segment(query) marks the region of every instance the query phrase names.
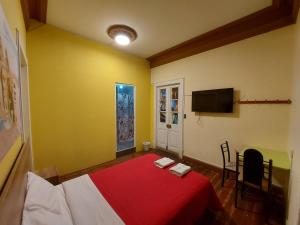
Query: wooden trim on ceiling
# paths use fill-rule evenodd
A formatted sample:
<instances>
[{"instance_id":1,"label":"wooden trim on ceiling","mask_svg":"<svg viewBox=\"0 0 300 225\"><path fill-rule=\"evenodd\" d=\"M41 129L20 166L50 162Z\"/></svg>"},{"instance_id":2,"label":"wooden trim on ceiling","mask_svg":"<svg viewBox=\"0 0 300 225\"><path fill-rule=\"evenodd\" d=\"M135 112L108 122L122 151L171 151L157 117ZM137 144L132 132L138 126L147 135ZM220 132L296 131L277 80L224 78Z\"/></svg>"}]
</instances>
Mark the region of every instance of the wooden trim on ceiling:
<instances>
[{"instance_id":1,"label":"wooden trim on ceiling","mask_svg":"<svg viewBox=\"0 0 300 225\"><path fill-rule=\"evenodd\" d=\"M296 22L299 8L299 0L273 0L272 5L242 18L215 29L170 48L147 58L150 63L150 67L153 68L162 65L197 54L216 48L242 40L292 24Z\"/></svg>"},{"instance_id":2,"label":"wooden trim on ceiling","mask_svg":"<svg viewBox=\"0 0 300 225\"><path fill-rule=\"evenodd\" d=\"M46 0L29 0L30 11L31 19L33 19L37 20L42 23L46 23L47 11L47 7L48 1Z\"/></svg>"},{"instance_id":3,"label":"wooden trim on ceiling","mask_svg":"<svg viewBox=\"0 0 300 225\"><path fill-rule=\"evenodd\" d=\"M299 11L300 4L300 0L290 0L292 1L291 5L292 3L292 10L293 8L292 13L292 18L294 22L295 23L296 23Z\"/></svg>"},{"instance_id":4,"label":"wooden trim on ceiling","mask_svg":"<svg viewBox=\"0 0 300 225\"><path fill-rule=\"evenodd\" d=\"M23 14L25 25L27 30L31 29L30 28L31 23L30 22L31 20L35 20L41 23L46 23L47 17L47 12L48 0L21 0L21 3Z\"/></svg>"},{"instance_id":5,"label":"wooden trim on ceiling","mask_svg":"<svg viewBox=\"0 0 300 225\"><path fill-rule=\"evenodd\" d=\"M29 9L28 0L21 0L21 5L23 13L24 22L25 24L26 30L28 30L30 26L30 14Z\"/></svg>"}]
</instances>

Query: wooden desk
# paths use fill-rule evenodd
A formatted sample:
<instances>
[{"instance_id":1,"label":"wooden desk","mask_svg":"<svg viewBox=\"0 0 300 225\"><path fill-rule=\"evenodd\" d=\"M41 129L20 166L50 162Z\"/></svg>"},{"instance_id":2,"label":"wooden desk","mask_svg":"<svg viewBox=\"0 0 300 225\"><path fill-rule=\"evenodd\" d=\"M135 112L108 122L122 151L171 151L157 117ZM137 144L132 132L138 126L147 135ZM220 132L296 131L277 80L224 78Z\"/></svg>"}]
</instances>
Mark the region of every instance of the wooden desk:
<instances>
[{"instance_id":1,"label":"wooden desk","mask_svg":"<svg viewBox=\"0 0 300 225\"><path fill-rule=\"evenodd\" d=\"M244 152L248 149L255 149L259 151L262 154L265 161L269 161L271 158L273 161L272 182L273 186L274 186L282 190L284 195L284 201L286 202L288 198L289 179L290 175L291 164L289 156L287 152L274 151L262 148L255 147L251 146L253 147L248 147L243 149L240 153L240 154L244 154Z\"/></svg>"},{"instance_id":2,"label":"wooden desk","mask_svg":"<svg viewBox=\"0 0 300 225\"><path fill-rule=\"evenodd\" d=\"M265 161L269 161L271 158L273 161L273 167L274 167L285 170L290 170L291 165L288 153L286 152L282 152L269 150L261 148L253 147L247 147L241 151L241 154L245 154L243 153L248 149L255 149L259 151L262 154Z\"/></svg>"}]
</instances>

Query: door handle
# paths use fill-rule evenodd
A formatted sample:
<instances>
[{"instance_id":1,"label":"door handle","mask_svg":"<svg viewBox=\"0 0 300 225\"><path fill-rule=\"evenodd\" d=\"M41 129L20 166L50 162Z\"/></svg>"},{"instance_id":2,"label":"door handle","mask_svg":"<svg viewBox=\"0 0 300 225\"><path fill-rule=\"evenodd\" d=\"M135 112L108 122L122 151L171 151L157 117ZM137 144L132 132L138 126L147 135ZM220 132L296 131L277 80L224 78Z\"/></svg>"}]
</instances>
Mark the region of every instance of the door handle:
<instances>
[{"instance_id":1,"label":"door handle","mask_svg":"<svg viewBox=\"0 0 300 225\"><path fill-rule=\"evenodd\" d=\"M169 130L170 129L172 128L171 124L167 124L166 126Z\"/></svg>"}]
</instances>

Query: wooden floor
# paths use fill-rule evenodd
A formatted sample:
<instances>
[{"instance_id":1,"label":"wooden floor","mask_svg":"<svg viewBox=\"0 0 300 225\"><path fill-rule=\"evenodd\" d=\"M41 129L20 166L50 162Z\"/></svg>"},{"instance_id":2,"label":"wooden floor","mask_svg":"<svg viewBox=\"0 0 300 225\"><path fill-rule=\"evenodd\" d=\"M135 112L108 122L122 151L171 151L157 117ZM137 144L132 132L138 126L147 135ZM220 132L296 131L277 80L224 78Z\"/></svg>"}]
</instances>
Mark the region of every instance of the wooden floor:
<instances>
[{"instance_id":1,"label":"wooden floor","mask_svg":"<svg viewBox=\"0 0 300 225\"><path fill-rule=\"evenodd\" d=\"M173 158L177 161L182 162L191 166L193 170L209 177L225 210L217 213L207 211L203 217L199 221L196 225L262 225L267 224L284 225L284 214L285 210L283 206L283 194L279 193L273 199L274 203L271 210L271 215L266 223L266 207L264 207L263 199L258 195L253 195L244 197L243 200L239 199L239 207L235 209L234 200L235 195L234 188L235 183L234 180L226 180L224 187L221 187L221 176L219 171L199 164L195 162L178 160L175 156L165 152L157 150L153 150L148 152L144 152L132 153L128 155L120 157L113 161L106 163L84 170L64 176L60 178L61 182L78 176L82 174L89 173L98 169L105 168L148 153L155 153L163 156L167 156Z\"/></svg>"}]
</instances>

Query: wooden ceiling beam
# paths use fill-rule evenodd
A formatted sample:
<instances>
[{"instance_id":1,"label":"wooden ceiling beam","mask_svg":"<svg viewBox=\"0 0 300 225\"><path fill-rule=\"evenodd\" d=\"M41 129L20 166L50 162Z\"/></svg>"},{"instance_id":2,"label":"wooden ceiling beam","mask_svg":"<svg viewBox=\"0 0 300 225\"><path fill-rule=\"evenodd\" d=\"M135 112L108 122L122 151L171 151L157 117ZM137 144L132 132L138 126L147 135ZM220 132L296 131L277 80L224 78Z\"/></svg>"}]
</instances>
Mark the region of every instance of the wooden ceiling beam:
<instances>
[{"instance_id":1,"label":"wooden ceiling beam","mask_svg":"<svg viewBox=\"0 0 300 225\"><path fill-rule=\"evenodd\" d=\"M46 23L47 17L47 9L48 1L46 0L20 0L22 8L25 25L27 30L30 28L30 20L35 20L41 23Z\"/></svg>"},{"instance_id":2,"label":"wooden ceiling beam","mask_svg":"<svg viewBox=\"0 0 300 225\"><path fill-rule=\"evenodd\" d=\"M299 8L299 0L273 0L273 5L261 10L213 30L191 39L166 50L149 57L147 59L150 63L151 68L166 64L171 62L203 52L229 44L251 37L267 32L292 24L296 22Z\"/></svg>"},{"instance_id":3,"label":"wooden ceiling beam","mask_svg":"<svg viewBox=\"0 0 300 225\"><path fill-rule=\"evenodd\" d=\"M28 30L30 26L30 16L29 7L28 0L21 0L21 5L23 13L24 22L25 24L26 30Z\"/></svg>"}]
</instances>

